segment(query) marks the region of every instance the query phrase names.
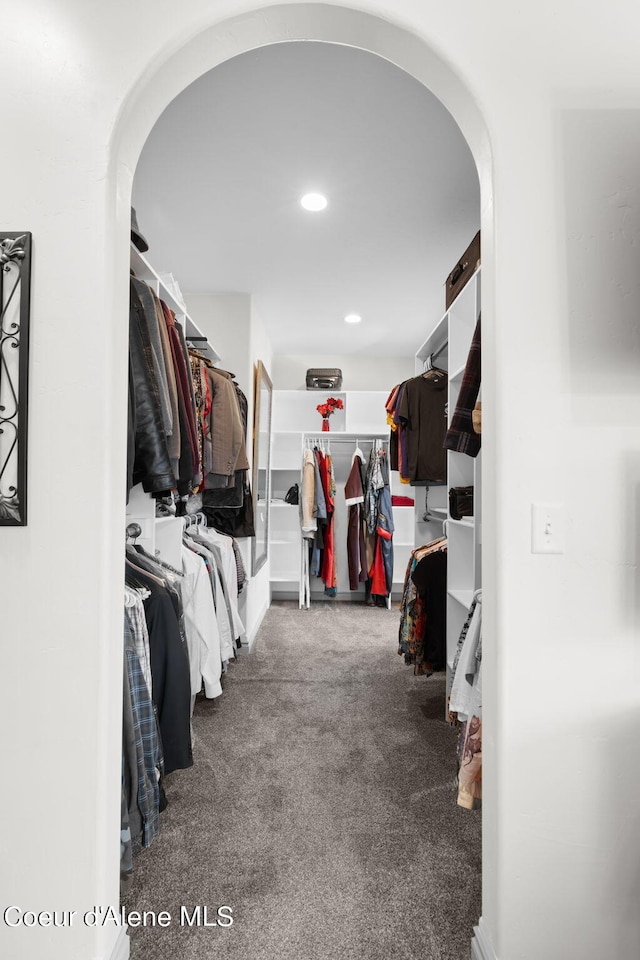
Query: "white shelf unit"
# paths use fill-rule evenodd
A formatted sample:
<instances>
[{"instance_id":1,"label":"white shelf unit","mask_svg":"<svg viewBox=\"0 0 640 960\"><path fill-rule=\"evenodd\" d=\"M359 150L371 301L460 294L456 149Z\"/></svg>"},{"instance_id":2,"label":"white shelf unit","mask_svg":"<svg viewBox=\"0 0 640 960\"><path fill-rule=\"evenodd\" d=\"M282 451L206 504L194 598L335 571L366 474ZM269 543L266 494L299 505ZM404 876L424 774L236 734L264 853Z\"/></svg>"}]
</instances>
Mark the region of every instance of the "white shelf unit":
<instances>
[{"instance_id":1,"label":"white shelf unit","mask_svg":"<svg viewBox=\"0 0 640 960\"><path fill-rule=\"evenodd\" d=\"M386 391L339 391L274 390L271 462L272 499L270 521L271 586L273 596L297 594L301 575L301 540L299 507L283 503L283 497L294 482L300 485L303 444L304 439L317 436L328 442L333 458L338 484L336 500L335 530L338 568L338 598L356 597L356 592L349 590L346 546L347 512L342 486L351 464L351 458L358 442L367 457L370 439L389 437L385 406L388 395ZM408 559L414 546L413 529L414 507L394 507L394 584L401 588ZM323 433L321 416L315 409L330 396L343 399L344 409L333 414L330 420L330 431ZM321 596L325 590L319 578L312 578L312 593ZM412 496L412 488L392 486L392 492ZM352 444L341 442L331 447L331 440L351 440Z\"/></svg>"},{"instance_id":2,"label":"white shelf unit","mask_svg":"<svg viewBox=\"0 0 640 960\"><path fill-rule=\"evenodd\" d=\"M463 453L447 451L447 484L428 486L429 522L424 521L424 500L420 493L425 488L420 486L413 487L416 499L415 547L441 535L445 528L448 539L447 574L447 635L446 639L447 691L450 685L451 670L459 637L475 592L481 585L481 451L475 459ZM456 407L467 359L481 304L481 272L479 268L417 351L415 361L416 375L422 374L429 355L439 353L434 364L451 372L448 381L448 417L450 422ZM474 485L474 516L456 521L450 517L448 506L448 493L452 487Z\"/></svg>"}]
</instances>

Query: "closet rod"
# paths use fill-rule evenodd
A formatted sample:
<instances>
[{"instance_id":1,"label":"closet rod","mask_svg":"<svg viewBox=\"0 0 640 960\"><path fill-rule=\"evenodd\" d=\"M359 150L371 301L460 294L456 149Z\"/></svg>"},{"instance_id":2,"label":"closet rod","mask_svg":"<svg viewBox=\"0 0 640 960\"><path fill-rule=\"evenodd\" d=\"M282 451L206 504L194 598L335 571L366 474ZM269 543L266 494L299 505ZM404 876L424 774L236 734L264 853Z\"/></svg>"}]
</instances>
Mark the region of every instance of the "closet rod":
<instances>
[{"instance_id":1,"label":"closet rod","mask_svg":"<svg viewBox=\"0 0 640 960\"><path fill-rule=\"evenodd\" d=\"M328 442L330 445L336 443L347 443L353 446L357 445L355 439L341 437L339 438L334 437L328 438L326 434L318 438L311 436L305 438L305 443L319 439L323 442ZM360 443L372 443L376 442L389 443L388 438L379 437L373 438L365 438L359 437L358 439Z\"/></svg>"},{"instance_id":2,"label":"closet rod","mask_svg":"<svg viewBox=\"0 0 640 960\"><path fill-rule=\"evenodd\" d=\"M188 342L208 342L208 341L207 337L203 336L187 336L186 338Z\"/></svg>"}]
</instances>

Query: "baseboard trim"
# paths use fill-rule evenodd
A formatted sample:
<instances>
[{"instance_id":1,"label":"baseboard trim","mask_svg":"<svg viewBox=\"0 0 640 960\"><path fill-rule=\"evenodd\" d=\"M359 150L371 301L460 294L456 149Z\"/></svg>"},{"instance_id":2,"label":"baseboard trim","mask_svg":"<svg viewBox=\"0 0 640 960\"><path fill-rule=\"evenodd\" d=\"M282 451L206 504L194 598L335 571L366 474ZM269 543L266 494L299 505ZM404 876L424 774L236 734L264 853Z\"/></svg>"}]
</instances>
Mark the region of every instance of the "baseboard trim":
<instances>
[{"instance_id":1,"label":"baseboard trim","mask_svg":"<svg viewBox=\"0 0 640 960\"><path fill-rule=\"evenodd\" d=\"M130 940L127 934L127 926L120 927L118 935L110 955L106 960L129 960L130 954Z\"/></svg>"},{"instance_id":2,"label":"baseboard trim","mask_svg":"<svg viewBox=\"0 0 640 960\"><path fill-rule=\"evenodd\" d=\"M481 918L478 925L474 927L474 936L471 943L471 960L498 960L489 937L482 924Z\"/></svg>"},{"instance_id":3,"label":"baseboard trim","mask_svg":"<svg viewBox=\"0 0 640 960\"><path fill-rule=\"evenodd\" d=\"M251 630L246 635L245 641L248 647L249 653L253 652L261 625L268 610L270 605L270 601L268 598L260 611L257 619Z\"/></svg>"}]
</instances>

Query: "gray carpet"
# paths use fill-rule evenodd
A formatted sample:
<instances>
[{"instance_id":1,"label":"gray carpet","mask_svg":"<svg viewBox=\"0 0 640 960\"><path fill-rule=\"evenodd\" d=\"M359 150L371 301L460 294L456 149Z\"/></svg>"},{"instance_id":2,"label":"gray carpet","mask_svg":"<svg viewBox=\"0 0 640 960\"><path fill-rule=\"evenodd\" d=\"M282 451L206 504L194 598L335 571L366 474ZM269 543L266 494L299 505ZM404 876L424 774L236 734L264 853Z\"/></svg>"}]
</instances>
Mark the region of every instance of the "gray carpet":
<instances>
[{"instance_id":1,"label":"gray carpet","mask_svg":"<svg viewBox=\"0 0 640 960\"><path fill-rule=\"evenodd\" d=\"M472 928L480 913L480 814L459 809L455 801L455 734L444 721L444 677L415 677L396 652L398 612L347 604L322 604L300 612L296 605L283 602L272 605L261 630L255 654L240 651L240 662L231 667L222 699L197 704L193 722L195 766L167 777L168 808L162 815L161 836L134 861L134 881L125 906L130 910L170 911L171 926L132 929L132 960L389 960L469 960ZM219 905L233 908L232 927L180 926L180 906L208 905L210 923Z\"/></svg>"}]
</instances>

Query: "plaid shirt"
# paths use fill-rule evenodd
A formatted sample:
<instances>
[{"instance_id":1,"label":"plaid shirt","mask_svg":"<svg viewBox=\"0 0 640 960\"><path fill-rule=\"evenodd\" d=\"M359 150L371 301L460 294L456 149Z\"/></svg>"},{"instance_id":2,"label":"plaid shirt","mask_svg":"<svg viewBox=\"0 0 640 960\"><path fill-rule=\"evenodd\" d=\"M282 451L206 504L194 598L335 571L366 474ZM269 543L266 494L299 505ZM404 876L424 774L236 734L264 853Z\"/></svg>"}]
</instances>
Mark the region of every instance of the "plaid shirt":
<instances>
[{"instance_id":1,"label":"plaid shirt","mask_svg":"<svg viewBox=\"0 0 640 960\"><path fill-rule=\"evenodd\" d=\"M374 444L370 452L366 475L364 509L368 531L371 535L376 531L378 520L378 502L380 490L385 486L381 463L382 452Z\"/></svg>"},{"instance_id":2,"label":"plaid shirt","mask_svg":"<svg viewBox=\"0 0 640 960\"><path fill-rule=\"evenodd\" d=\"M135 642L135 648L143 675L149 692L152 692L152 685L149 638L142 597L140 593L130 588L125 588L125 616L129 619Z\"/></svg>"},{"instance_id":3,"label":"plaid shirt","mask_svg":"<svg viewBox=\"0 0 640 960\"><path fill-rule=\"evenodd\" d=\"M469 352L461 385L458 401L444 443L445 448L458 452L465 453L473 457L477 456L481 445L481 437L473 430L472 415L479 391L481 382L481 322L478 317Z\"/></svg>"},{"instance_id":4,"label":"plaid shirt","mask_svg":"<svg viewBox=\"0 0 640 960\"><path fill-rule=\"evenodd\" d=\"M237 575L238 595L242 590L244 585L248 580L239 546L234 537L232 543L236 566Z\"/></svg>"},{"instance_id":5,"label":"plaid shirt","mask_svg":"<svg viewBox=\"0 0 640 960\"><path fill-rule=\"evenodd\" d=\"M162 758L156 714L149 690L145 681L136 651L136 640L133 626L125 611L124 627L125 659L135 734L137 785L137 802L142 820L143 831L142 846L148 846L159 832L159 786L158 773L162 771Z\"/></svg>"}]
</instances>

